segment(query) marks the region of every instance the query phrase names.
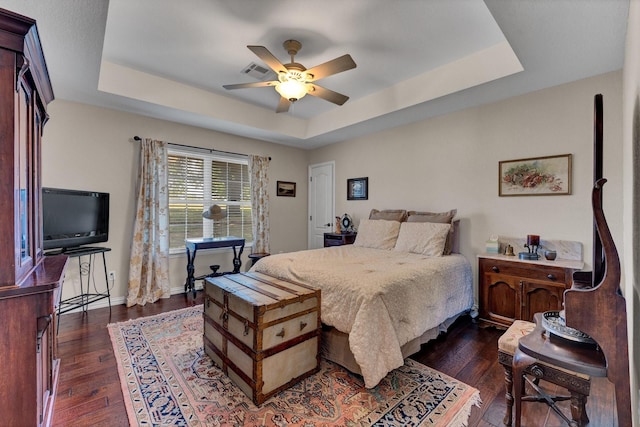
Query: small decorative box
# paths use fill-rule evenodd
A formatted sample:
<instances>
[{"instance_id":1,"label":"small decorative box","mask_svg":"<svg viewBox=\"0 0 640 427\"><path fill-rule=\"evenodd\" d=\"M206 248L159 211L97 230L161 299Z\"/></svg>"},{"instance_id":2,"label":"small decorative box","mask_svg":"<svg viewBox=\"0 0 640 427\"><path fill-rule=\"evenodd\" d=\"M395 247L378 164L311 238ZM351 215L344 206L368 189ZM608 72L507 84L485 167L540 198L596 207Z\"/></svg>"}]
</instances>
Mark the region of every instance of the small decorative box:
<instances>
[{"instance_id":1,"label":"small decorative box","mask_svg":"<svg viewBox=\"0 0 640 427\"><path fill-rule=\"evenodd\" d=\"M499 253L499 243L497 239L493 240L494 239L490 239L486 241L486 252L489 253Z\"/></svg>"}]
</instances>

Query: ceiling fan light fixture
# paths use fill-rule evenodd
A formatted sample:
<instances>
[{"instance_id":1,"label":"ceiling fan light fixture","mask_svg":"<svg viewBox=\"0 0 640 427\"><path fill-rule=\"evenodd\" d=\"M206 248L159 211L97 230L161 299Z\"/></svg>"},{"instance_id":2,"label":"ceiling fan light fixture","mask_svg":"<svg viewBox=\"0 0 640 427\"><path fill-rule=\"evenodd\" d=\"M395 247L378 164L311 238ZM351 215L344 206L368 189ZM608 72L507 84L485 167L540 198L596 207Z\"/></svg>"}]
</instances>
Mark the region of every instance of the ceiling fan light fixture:
<instances>
[{"instance_id":1,"label":"ceiling fan light fixture","mask_svg":"<svg viewBox=\"0 0 640 427\"><path fill-rule=\"evenodd\" d=\"M350 55L346 54L311 68L307 70L305 66L295 61L295 56L303 45L297 40L288 40L283 43L283 46L291 58L291 62L283 64L264 46L250 45L246 46L273 71L278 74L278 80L235 84L222 86L227 90L236 89L266 87L274 87L281 97L275 113L287 112L292 104L302 98L307 94L323 99L337 105L343 105L349 98L348 96L329 90L317 85L314 81L355 68L356 64Z\"/></svg>"},{"instance_id":2,"label":"ceiling fan light fixture","mask_svg":"<svg viewBox=\"0 0 640 427\"><path fill-rule=\"evenodd\" d=\"M293 79L289 79L285 77L286 78L281 78L279 83L275 87L276 91L283 97L287 99L292 102L299 100L307 94L307 90L306 85L304 82Z\"/></svg>"}]
</instances>

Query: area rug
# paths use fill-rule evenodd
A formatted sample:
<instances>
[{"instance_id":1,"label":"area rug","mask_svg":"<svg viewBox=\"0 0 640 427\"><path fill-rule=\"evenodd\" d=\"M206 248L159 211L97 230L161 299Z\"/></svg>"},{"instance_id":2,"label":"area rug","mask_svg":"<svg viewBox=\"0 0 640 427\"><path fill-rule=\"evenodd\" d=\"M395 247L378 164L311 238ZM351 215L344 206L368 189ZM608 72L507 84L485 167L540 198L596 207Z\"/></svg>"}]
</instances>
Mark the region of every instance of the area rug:
<instances>
[{"instance_id":1,"label":"area rug","mask_svg":"<svg viewBox=\"0 0 640 427\"><path fill-rule=\"evenodd\" d=\"M466 426L473 405L480 406L480 396L476 389L407 358L405 365L389 374L374 389L366 389L360 376L353 374L336 364L322 359L320 371L286 390L272 397L258 407L217 368L203 350L203 328L202 305L108 325L113 345L129 420L132 426L302 426L306 427L323 426Z\"/></svg>"}]
</instances>

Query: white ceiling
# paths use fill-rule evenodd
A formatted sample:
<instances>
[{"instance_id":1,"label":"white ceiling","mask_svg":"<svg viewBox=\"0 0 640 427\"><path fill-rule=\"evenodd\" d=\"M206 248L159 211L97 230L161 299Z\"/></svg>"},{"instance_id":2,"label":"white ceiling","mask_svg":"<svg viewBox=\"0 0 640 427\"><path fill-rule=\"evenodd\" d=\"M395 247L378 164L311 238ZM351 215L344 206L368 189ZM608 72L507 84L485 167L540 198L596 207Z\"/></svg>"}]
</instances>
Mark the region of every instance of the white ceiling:
<instances>
[{"instance_id":1,"label":"white ceiling","mask_svg":"<svg viewBox=\"0 0 640 427\"><path fill-rule=\"evenodd\" d=\"M36 19L56 98L96 105L308 149L446 113L615 70L622 69L629 0L328 0L312 3L295 0L0 0L0 6ZM351 97L342 107L309 95L295 103L288 113L274 113L279 97L272 87L226 91L221 85L257 81L240 71L252 62L265 66L246 46L263 45L284 64L290 60L281 43L292 38L303 43L296 60L309 68L349 52L358 67L316 82L322 86Z\"/></svg>"}]
</instances>

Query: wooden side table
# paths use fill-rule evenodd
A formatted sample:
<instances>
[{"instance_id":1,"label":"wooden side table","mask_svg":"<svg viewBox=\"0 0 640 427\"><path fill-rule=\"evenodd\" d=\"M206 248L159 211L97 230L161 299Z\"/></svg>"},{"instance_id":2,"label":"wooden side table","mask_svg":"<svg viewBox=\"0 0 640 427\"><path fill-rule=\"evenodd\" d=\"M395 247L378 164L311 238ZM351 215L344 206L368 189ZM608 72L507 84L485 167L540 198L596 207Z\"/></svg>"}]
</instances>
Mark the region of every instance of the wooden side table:
<instances>
[{"instance_id":1,"label":"wooden side table","mask_svg":"<svg viewBox=\"0 0 640 427\"><path fill-rule=\"evenodd\" d=\"M270 255L270 253L252 253L248 255L248 257L251 261L251 268L257 262L261 259Z\"/></svg>"},{"instance_id":2,"label":"wooden side table","mask_svg":"<svg viewBox=\"0 0 640 427\"><path fill-rule=\"evenodd\" d=\"M352 244L354 243L357 233L353 232L348 233L324 233L324 247L337 246Z\"/></svg>"}]
</instances>

